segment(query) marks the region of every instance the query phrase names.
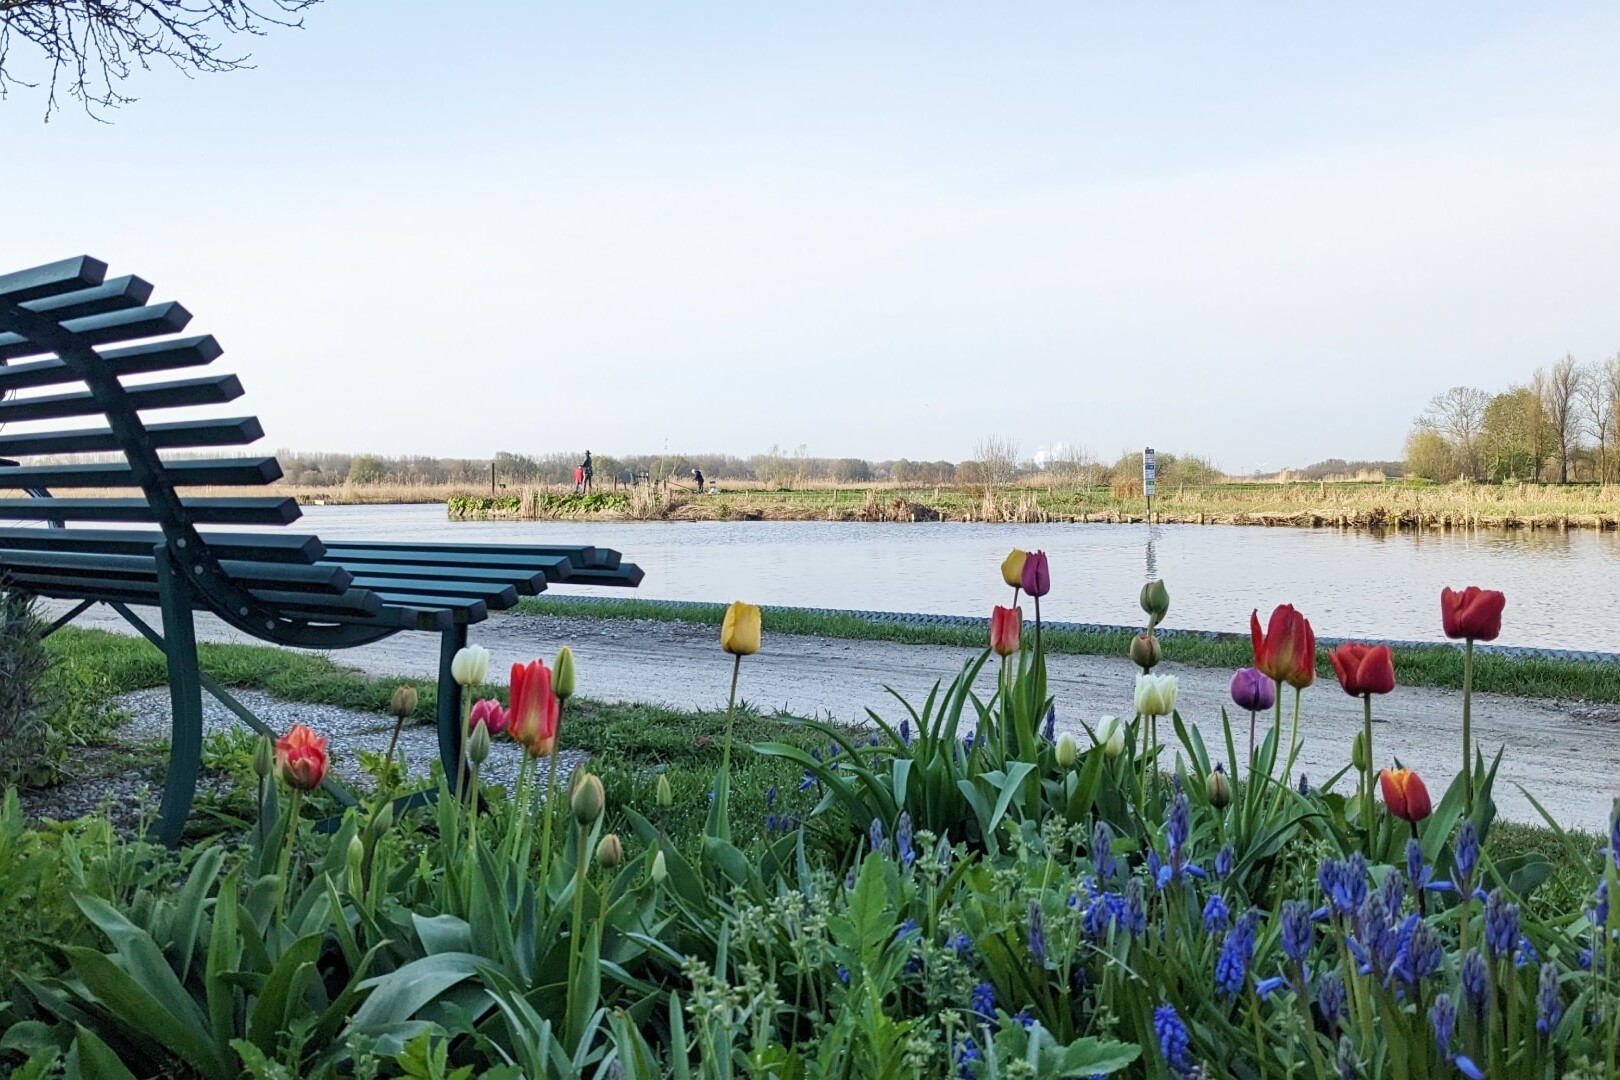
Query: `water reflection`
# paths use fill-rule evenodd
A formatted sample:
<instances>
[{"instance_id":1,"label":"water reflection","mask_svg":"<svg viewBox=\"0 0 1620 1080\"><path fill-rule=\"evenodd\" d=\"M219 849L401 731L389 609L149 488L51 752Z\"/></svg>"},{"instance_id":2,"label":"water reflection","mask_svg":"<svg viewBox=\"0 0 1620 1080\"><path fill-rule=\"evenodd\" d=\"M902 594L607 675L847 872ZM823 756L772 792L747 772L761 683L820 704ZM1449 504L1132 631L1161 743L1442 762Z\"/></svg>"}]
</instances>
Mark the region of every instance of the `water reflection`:
<instances>
[{"instance_id":1,"label":"water reflection","mask_svg":"<svg viewBox=\"0 0 1620 1080\"><path fill-rule=\"evenodd\" d=\"M442 506L308 507L303 525L320 536L442 540L448 535L480 542L594 543L618 548L648 572L638 594L653 598L750 601L799 606L983 614L1005 599L998 566L1010 548L1045 549L1052 565L1053 591L1042 601L1043 613L1055 619L1133 625L1141 620L1137 602L1141 579L1164 578L1174 599L1168 626L1246 632L1249 610L1294 602L1324 635L1438 640L1440 588L1473 584L1505 590L1509 598L1501 643L1620 651L1620 534L1593 532L1418 533L1164 525L1085 525L871 524L819 522L691 523L446 523Z\"/></svg>"}]
</instances>

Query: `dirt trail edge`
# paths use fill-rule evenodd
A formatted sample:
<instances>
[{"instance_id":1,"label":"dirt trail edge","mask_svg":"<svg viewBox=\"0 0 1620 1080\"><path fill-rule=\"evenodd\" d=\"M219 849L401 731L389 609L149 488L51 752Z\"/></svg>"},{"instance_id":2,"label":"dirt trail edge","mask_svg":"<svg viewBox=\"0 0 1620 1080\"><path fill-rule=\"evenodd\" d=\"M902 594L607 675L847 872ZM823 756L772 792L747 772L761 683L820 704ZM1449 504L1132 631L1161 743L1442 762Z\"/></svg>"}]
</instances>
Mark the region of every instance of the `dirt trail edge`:
<instances>
[{"instance_id":1,"label":"dirt trail edge","mask_svg":"<svg viewBox=\"0 0 1620 1080\"><path fill-rule=\"evenodd\" d=\"M513 662L553 657L560 645L571 644L578 658L581 694L602 700L658 703L684 709L723 709L732 659L719 649L715 627L674 622L502 614L474 627L471 640L491 650L491 678L502 681ZM1507 819L1538 823L1542 820L1518 787L1529 791L1563 827L1606 833L1620 769L1620 708L1478 693L1472 706L1475 737L1488 754L1506 746L1494 793L1500 813ZM965 648L769 634L761 653L744 661L738 696L762 709L864 723L868 707L895 724L905 711L884 689L890 686L918 708L935 680L949 680L974 651ZM1460 693L1448 690L1402 687L1375 702L1374 747L1378 764L1391 765L1395 756L1428 779L1436 799L1460 766ZM1084 735L1080 724L1110 713L1131 715L1135 668L1124 658L1058 655L1049 657L1049 688L1056 701L1057 730ZM1361 723L1361 704L1328 680L1305 690L1301 711L1302 753L1296 771L1319 783L1348 763L1352 738ZM1225 760L1219 721L1231 672L1178 665L1170 658L1156 672L1179 677L1178 711L1188 724L1198 726L1213 755ZM331 653L332 659L373 674L433 677L437 670L437 635L404 633L373 645ZM199 616L199 639L256 643L216 620ZM96 607L75 624L128 633L126 625L110 610ZM1248 716L1232 717L1241 756L1246 752ZM994 689L988 664L979 691L985 697ZM1285 687L1285 725L1291 714L1293 694ZM1261 716L1262 733L1272 721ZM1166 723L1160 734L1174 738Z\"/></svg>"}]
</instances>

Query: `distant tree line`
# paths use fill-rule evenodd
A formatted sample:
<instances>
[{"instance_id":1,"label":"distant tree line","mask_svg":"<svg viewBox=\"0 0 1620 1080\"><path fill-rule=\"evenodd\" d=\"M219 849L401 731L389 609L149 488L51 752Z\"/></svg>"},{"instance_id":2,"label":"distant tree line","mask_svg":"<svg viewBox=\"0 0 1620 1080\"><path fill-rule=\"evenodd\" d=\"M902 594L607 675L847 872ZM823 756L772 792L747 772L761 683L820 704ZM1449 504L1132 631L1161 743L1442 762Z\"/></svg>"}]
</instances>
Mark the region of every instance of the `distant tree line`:
<instances>
[{"instance_id":1,"label":"distant tree line","mask_svg":"<svg viewBox=\"0 0 1620 1080\"><path fill-rule=\"evenodd\" d=\"M1580 364L1569 354L1547 367L1538 368L1526 382L1495 393L1468 386L1457 386L1435 396L1415 422L1406 443L1406 473L1431 480L1609 482L1620 477L1620 357L1619 353L1603 361Z\"/></svg>"}]
</instances>

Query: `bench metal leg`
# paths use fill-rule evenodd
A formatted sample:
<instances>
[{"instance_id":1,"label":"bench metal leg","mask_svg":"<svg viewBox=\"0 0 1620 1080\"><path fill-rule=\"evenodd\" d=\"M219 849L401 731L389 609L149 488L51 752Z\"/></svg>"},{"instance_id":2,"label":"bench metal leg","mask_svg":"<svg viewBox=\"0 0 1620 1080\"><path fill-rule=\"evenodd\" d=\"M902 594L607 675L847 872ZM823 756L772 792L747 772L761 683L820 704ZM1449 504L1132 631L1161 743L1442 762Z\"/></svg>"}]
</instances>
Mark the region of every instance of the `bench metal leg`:
<instances>
[{"instance_id":1,"label":"bench metal leg","mask_svg":"<svg viewBox=\"0 0 1620 1080\"><path fill-rule=\"evenodd\" d=\"M459 792L462 778L458 774L461 754L463 697L462 688L452 676L452 662L456 653L467 644L468 630L466 624L458 624L442 632L437 699L439 744L442 764L451 790Z\"/></svg>"},{"instance_id":2,"label":"bench metal leg","mask_svg":"<svg viewBox=\"0 0 1620 1080\"><path fill-rule=\"evenodd\" d=\"M171 847L178 846L192 805L201 764L202 716L200 674L192 609L186 583L174 565L166 545L160 543L155 550L158 587L164 632L163 646L167 661L173 715L170 758L157 830L160 841Z\"/></svg>"}]
</instances>

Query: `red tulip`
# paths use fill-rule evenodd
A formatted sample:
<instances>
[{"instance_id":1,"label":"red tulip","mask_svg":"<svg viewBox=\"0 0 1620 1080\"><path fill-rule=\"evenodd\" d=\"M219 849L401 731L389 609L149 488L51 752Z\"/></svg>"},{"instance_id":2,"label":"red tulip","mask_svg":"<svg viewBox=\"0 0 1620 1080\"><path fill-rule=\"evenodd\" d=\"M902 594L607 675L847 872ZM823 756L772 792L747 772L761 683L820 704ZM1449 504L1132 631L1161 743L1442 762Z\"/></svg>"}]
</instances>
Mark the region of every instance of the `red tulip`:
<instances>
[{"instance_id":1,"label":"red tulip","mask_svg":"<svg viewBox=\"0 0 1620 1080\"><path fill-rule=\"evenodd\" d=\"M1035 598L1046 595L1050 589L1050 577L1047 557L1043 551L1027 553L1021 572L1021 584L1024 591Z\"/></svg>"},{"instance_id":2,"label":"red tulip","mask_svg":"<svg viewBox=\"0 0 1620 1080\"><path fill-rule=\"evenodd\" d=\"M1500 634L1502 615L1505 604L1505 594L1499 591L1481 589L1476 586L1470 586L1459 592L1447 587L1442 590L1441 603L1444 632L1448 638L1492 641Z\"/></svg>"},{"instance_id":3,"label":"red tulip","mask_svg":"<svg viewBox=\"0 0 1620 1080\"><path fill-rule=\"evenodd\" d=\"M1329 657L1341 685L1347 694L1354 696L1389 693L1395 686L1392 652L1387 645L1372 646L1360 643L1346 643L1329 652Z\"/></svg>"},{"instance_id":4,"label":"red tulip","mask_svg":"<svg viewBox=\"0 0 1620 1080\"><path fill-rule=\"evenodd\" d=\"M1421 822L1433 813L1430 796L1422 779L1412 769L1383 769L1380 774L1380 784L1386 806L1394 816L1414 824Z\"/></svg>"},{"instance_id":5,"label":"red tulip","mask_svg":"<svg viewBox=\"0 0 1620 1080\"><path fill-rule=\"evenodd\" d=\"M508 728L508 714L495 699L479 699L471 708L468 719L468 728L469 734L475 727L483 725L491 736L503 734Z\"/></svg>"},{"instance_id":6,"label":"red tulip","mask_svg":"<svg viewBox=\"0 0 1620 1080\"><path fill-rule=\"evenodd\" d=\"M1315 679L1315 637L1309 622L1291 605L1280 605L1272 612L1266 633L1262 636L1257 609L1251 615L1251 634L1256 668L1275 681L1286 682L1297 689L1309 686Z\"/></svg>"},{"instance_id":7,"label":"red tulip","mask_svg":"<svg viewBox=\"0 0 1620 1080\"><path fill-rule=\"evenodd\" d=\"M510 683L510 708L507 715L509 729L513 739L523 745L531 756L545 756L555 751L560 705L552 686L552 672L540 659L526 665L513 664Z\"/></svg>"},{"instance_id":8,"label":"red tulip","mask_svg":"<svg viewBox=\"0 0 1620 1080\"><path fill-rule=\"evenodd\" d=\"M288 733L275 742L276 772L290 787L302 791L312 790L321 784L329 764L326 738L318 735L306 726L295 724Z\"/></svg>"},{"instance_id":9,"label":"red tulip","mask_svg":"<svg viewBox=\"0 0 1620 1080\"><path fill-rule=\"evenodd\" d=\"M990 622L990 638L992 650L1003 657L1017 654L1019 650L1022 620L1021 608L996 606L993 611Z\"/></svg>"}]
</instances>

